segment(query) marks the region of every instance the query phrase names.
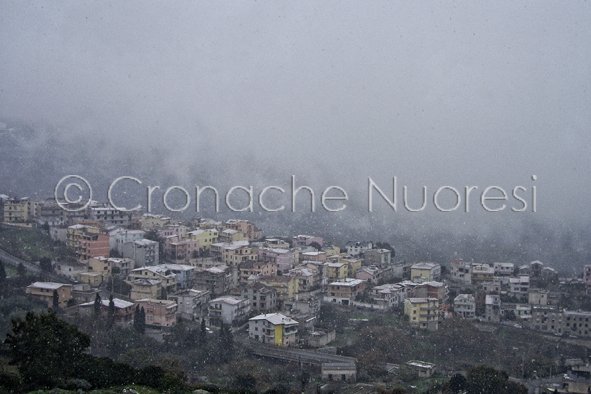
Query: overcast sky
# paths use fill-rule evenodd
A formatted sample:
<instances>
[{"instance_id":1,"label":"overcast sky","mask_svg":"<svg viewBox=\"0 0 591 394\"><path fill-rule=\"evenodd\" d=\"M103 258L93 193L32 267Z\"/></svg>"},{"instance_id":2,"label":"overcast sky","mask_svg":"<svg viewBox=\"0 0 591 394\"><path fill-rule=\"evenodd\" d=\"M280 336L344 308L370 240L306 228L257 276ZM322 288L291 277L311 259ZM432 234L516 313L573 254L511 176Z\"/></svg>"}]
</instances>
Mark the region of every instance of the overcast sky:
<instances>
[{"instance_id":1,"label":"overcast sky","mask_svg":"<svg viewBox=\"0 0 591 394\"><path fill-rule=\"evenodd\" d=\"M591 1L468 1L464 2L326 1L188 1L162 2L0 1L0 6L0 116L51 125L65 138L75 135L120 142L125 146L158 147L174 153L162 161L191 180L190 165L227 167L228 173L247 184L257 177L257 170L269 166L288 180L291 174L325 179L325 183L365 187L367 175L386 182L395 174L407 184L443 185L531 185L530 175L537 174L541 214L588 218L591 158Z\"/></svg>"}]
</instances>

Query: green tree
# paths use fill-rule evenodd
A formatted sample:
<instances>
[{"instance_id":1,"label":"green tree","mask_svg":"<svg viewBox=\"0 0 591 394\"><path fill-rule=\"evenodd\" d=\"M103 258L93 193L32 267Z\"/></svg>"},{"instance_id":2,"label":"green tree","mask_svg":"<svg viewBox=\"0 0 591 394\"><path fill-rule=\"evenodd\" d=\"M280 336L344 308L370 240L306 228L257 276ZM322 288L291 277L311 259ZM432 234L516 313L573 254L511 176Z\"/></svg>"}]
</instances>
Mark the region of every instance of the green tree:
<instances>
[{"instance_id":1,"label":"green tree","mask_svg":"<svg viewBox=\"0 0 591 394\"><path fill-rule=\"evenodd\" d=\"M53 268L52 265L51 259L47 257L42 257L39 262L40 266L41 269L45 272L51 272Z\"/></svg>"},{"instance_id":2,"label":"green tree","mask_svg":"<svg viewBox=\"0 0 591 394\"><path fill-rule=\"evenodd\" d=\"M504 315L505 319L509 321L516 321L517 319L517 317L514 311L512 310L508 310Z\"/></svg>"},{"instance_id":3,"label":"green tree","mask_svg":"<svg viewBox=\"0 0 591 394\"><path fill-rule=\"evenodd\" d=\"M99 316L100 314L102 304L102 300L99 293L97 292L94 303L94 314L95 318Z\"/></svg>"},{"instance_id":4,"label":"green tree","mask_svg":"<svg viewBox=\"0 0 591 394\"><path fill-rule=\"evenodd\" d=\"M220 327L218 341L218 357L221 362L228 362L233 358L234 354L234 348L233 337L232 332L230 327L222 322Z\"/></svg>"},{"instance_id":5,"label":"green tree","mask_svg":"<svg viewBox=\"0 0 591 394\"><path fill-rule=\"evenodd\" d=\"M206 323L204 318L202 318L201 321L200 325L199 340L199 345L203 347L204 346L206 346L207 342L207 332Z\"/></svg>"},{"instance_id":6,"label":"green tree","mask_svg":"<svg viewBox=\"0 0 591 394\"><path fill-rule=\"evenodd\" d=\"M452 393L458 393L462 392L466 390L467 383L466 379L463 375L459 374L456 374L451 377L449 382L448 385L449 391Z\"/></svg>"},{"instance_id":7,"label":"green tree","mask_svg":"<svg viewBox=\"0 0 591 394\"><path fill-rule=\"evenodd\" d=\"M0 262L0 282L3 282L6 278L7 276L4 263L1 259Z\"/></svg>"},{"instance_id":8,"label":"green tree","mask_svg":"<svg viewBox=\"0 0 591 394\"><path fill-rule=\"evenodd\" d=\"M53 291L52 300L52 307L54 311L58 311L59 307L59 295L56 289Z\"/></svg>"},{"instance_id":9,"label":"green tree","mask_svg":"<svg viewBox=\"0 0 591 394\"><path fill-rule=\"evenodd\" d=\"M319 251L323 248L322 247L318 242L312 242L308 245L314 248Z\"/></svg>"},{"instance_id":10,"label":"green tree","mask_svg":"<svg viewBox=\"0 0 591 394\"><path fill-rule=\"evenodd\" d=\"M134 313L134 320L133 324L135 331L141 334L145 334L145 313L144 308L139 306L137 304Z\"/></svg>"},{"instance_id":11,"label":"green tree","mask_svg":"<svg viewBox=\"0 0 591 394\"><path fill-rule=\"evenodd\" d=\"M17 274L21 277L23 277L27 274L26 269L22 262L18 264L17 269Z\"/></svg>"},{"instance_id":12,"label":"green tree","mask_svg":"<svg viewBox=\"0 0 591 394\"><path fill-rule=\"evenodd\" d=\"M136 332L139 332L138 328L139 322L140 316L139 318L140 312L140 307L138 303L134 311L133 326Z\"/></svg>"},{"instance_id":13,"label":"green tree","mask_svg":"<svg viewBox=\"0 0 591 394\"><path fill-rule=\"evenodd\" d=\"M233 383L233 388L236 392L243 393L256 393L256 378L250 374L239 374L235 376Z\"/></svg>"},{"instance_id":14,"label":"green tree","mask_svg":"<svg viewBox=\"0 0 591 394\"><path fill-rule=\"evenodd\" d=\"M86 350L90 344L90 340L88 336L80 332L73 326L61 320L52 312L37 315L29 312L23 320L12 320L12 332L8 334L4 342L7 347L11 362L17 366L24 381L32 386L46 386L51 387L67 378L77 377L77 366L83 363Z\"/></svg>"},{"instance_id":15,"label":"green tree","mask_svg":"<svg viewBox=\"0 0 591 394\"><path fill-rule=\"evenodd\" d=\"M140 309L140 317L141 327L140 325L141 331L140 331L142 334L145 333L146 321L146 317L145 310L142 306Z\"/></svg>"},{"instance_id":16,"label":"green tree","mask_svg":"<svg viewBox=\"0 0 591 394\"><path fill-rule=\"evenodd\" d=\"M301 372L300 377L301 391L304 392L307 385L310 381L310 373L304 370L304 371Z\"/></svg>"},{"instance_id":17,"label":"green tree","mask_svg":"<svg viewBox=\"0 0 591 394\"><path fill-rule=\"evenodd\" d=\"M466 388L469 393L480 394L516 394L527 393L527 388L521 384L509 381L507 373L503 371L499 371L487 366L479 366L469 370L466 381Z\"/></svg>"},{"instance_id":18,"label":"green tree","mask_svg":"<svg viewBox=\"0 0 591 394\"><path fill-rule=\"evenodd\" d=\"M108 322L110 328L114 323L115 315L115 304L113 299L113 295L111 294L109 297L108 316Z\"/></svg>"}]
</instances>

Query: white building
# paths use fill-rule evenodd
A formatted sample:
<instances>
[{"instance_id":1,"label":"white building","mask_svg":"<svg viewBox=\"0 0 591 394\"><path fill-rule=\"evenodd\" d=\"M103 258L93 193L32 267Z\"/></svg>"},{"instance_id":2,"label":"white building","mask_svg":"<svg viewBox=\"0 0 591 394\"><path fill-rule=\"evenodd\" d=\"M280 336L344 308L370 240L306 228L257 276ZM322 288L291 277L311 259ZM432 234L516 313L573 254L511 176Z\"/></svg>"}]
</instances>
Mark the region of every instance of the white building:
<instances>
[{"instance_id":1,"label":"white building","mask_svg":"<svg viewBox=\"0 0 591 394\"><path fill-rule=\"evenodd\" d=\"M122 228L117 228L109 232L109 246L111 250L115 250L122 255L123 245L129 242L132 242L140 240L144 238L145 232L141 230L130 230Z\"/></svg>"},{"instance_id":2,"label":"white building","mask_svg":"<svg viewBox=\"0 0 591 394\"><path fill-rule=\"evenodd\" d=\"M391 266L392 262L392 252L388 249L369 249L364 252L364 260L367 265L376 265L382 267L387 267Z\"/></svg>"},{"instance_id":3,"label":"white building","mask_svg":"<svg viewBox=\"0 0 591 394\"><path fill-rule=\"evenodd\" d=\"M128 211L121 211L111 206L94 206L90 208L90 219L102 222L106 226L119 226L126 227L131 224L132 216L132 212Z\"/></svg>"},{"instance_id":4,"label":"white building","mask_svg":"<svg viewBox=\"0 0 591 394\"><path fill-rule=\"evenodd\" d=\"M130 258L135 261L135 267L144 266L149 266L158 264L159 260L159 244L158 242L146 239L142 239L126 243L123 245L122 252L123 257Z\"/></svg>"},{"instance_id":5,"label":"white building","mask_svg":"<svg viewBox=\"0 0 591 394\"><path fill-rule=\"evenodd\" d=\"M451 278L456 281L468 284L471 284L471 262L467 262L460 259L456 259L450 263L451 269Z\"/></svg>"},{"instance_id":6,"label":"white building","mask_svg":"<svg viewBox=\"0 0 591 394\"><path fill-rule=\"evenodd\" d=\"M528 295L528 304L533 305L548 305L548 297L549 291L544 289L530 289Z\"/></svg>"},{"instance_id":7,"label":"white building","mask_svg":"<svg viewBox=\"0 0 591 394\"><path fill-rule=\"evenodd\" d=\"M351 241L346 244L347 255L355 257L357 257L363 254L368 250L370 250L373 248L373 244L371 241L365 242L355 242Z\"/></svg>"},{"instance_id":8,"label":"white building","mask_svg":"<svg viewBox=\"0 0 591 394\"><path fill-rule=\"evenodd\" d=\"M454 311L456 315L462 318L467 319L471 319L475 318L476 309L476 305L475 298L472 294L459 294L454 300Z\"/></svg>"},{"instance_id":9,"label":"white building","mask_svg":"<svg viewBox=\"0 0 591 394\"><path fill-rule=\"evenodd\" d=\"M529 276L521 276L514 278L510 278L509 283L509 295L523 301L528 300L528 296L530 285L530 280Z\"/></svg>"},{"instance_id":10,"label":"white building","mask_svg":"<svg viewBox=\"0 0 591 394\"><path fill-rule=\"evenodd\" d=\"M210 292L206 290L187 289L179 292L169 297L170 300L175 300L178 306L177 315L181 320L198 321L207 316L207 314L210 298Z\"/></svg>"},{"instance_id":11,"label":"white building","mask_svg":"<svg viewBox=\"0 0 591 394\"><path fill-rule=\"evenodd\" d=\"M398 306L402 304L406 298L406 294L405 287L399 284L386 284L382 285L376 286L371 289L372 298L377 305L391 307Z\"/></svg>"},{"instance_id":12,"label":"white building","mask_svg":"<svg viewBox=\"0 0 591 394\"><path fill-rule=\"evenodd\" d=\"M298 331L298 322L289 317L279 313L272 313L268 314L262 314L249 319L249 337L259 342L271 344L278 346L291 346L296 344L296 335Z\"/></svg>"},{"instance_id":13,"label":"white building","mask_svg":"<svg viewBox=\"0 0 591 394\"><path fill-rule=\"evenodd\" d=\"M229 296L224 296L211 300L209 303L209 325L214 326L220 326L223 321L224 324L231 325L236 324L246 320L251 309L250 301L239 297Z\"/></svg>"},{"instance_id":14,"label":"white building","mask_svg":"<svg viewBox=\"0 0 591 394\"><path fill-rule=\"evenodd\" d=\"M493 265L495 275L500 276L512 276L514 272L515 267L513 263L503 262L494 262Z\"/></svg>"},{"instance_id":15,"label":"white building","mask_svg":"<svg viewBox=\"0 0 591 394\"><path fill-rule=\"evenodd\" d=\"M473 263L471 266L471 283L475 284L483 282L489 282L493 281L495 273L495 269L488 264L481 264Z\"/></svg>"},{"instance_id":16,"label":"white building","mask_svg":"<svg viewBox=\"0 0 591 394\"><path fill-rule=\"evenodd\" d=\"M499 295L485 295L485 320L489 322L496 322L496 323L500 322L501 310L501 301Z\"/></svg>"}]
</instances>

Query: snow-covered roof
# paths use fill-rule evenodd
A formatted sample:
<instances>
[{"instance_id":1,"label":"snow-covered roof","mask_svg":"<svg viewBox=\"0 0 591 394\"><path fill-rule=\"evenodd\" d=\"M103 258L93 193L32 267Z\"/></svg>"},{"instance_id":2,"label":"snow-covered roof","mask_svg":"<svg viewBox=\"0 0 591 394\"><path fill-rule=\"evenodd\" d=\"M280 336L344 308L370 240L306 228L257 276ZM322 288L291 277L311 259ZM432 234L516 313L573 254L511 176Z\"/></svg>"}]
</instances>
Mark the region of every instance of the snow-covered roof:
<instances>
[{"instance_id":1,"label":"snow-covered roof","mask_svg":"<svg viewBox=\"0 0 591 394\"><path fill-rule=\"evenodd\" d=\"M429 281L427 282L423 282L418 286L424 286L439 287L443 287L444 285L444 283L436 281Z\"/></svg>"},{"instance_id":2,"label":"snow-covered roof","mask_svg":"<svg viewBox=\"0 0 591 394\"><path fill-rule=\"evenodd\" d=\"M221 266L216 266L208 268L207 268L203 271L206 271L212 273L224 273L227 271L228 267L224 265L219 265Z\"/></svg>"},{"instance_id":3,"label":"snow-covered roof","mask_svg":"<svg viewBox=\"0 0 591 394\"><path fill-rule=\"evenodd\" d=\"M299 267L300 268L295 268L289 271L289 275L296 276L303 276L305 277L314 276L314 274L311 269L307 268Z\"/></svg>"},{"instance_id":4,"label":"snow-covered roof","mask_svg":"<svg viewBox=\"0 0 591 394\"><path fill-rule=\"evenodd\" d=\"M298 324L298 322L291 318L280 313L271 313L267 314L260 314L248 320L250 321L265 320L269 322L274 325L281 325L279 324L289 325Z\"/></svg>"},{"instance_id":5,"label":"snow-covered roof","mask_svg":"<svg viewBox=\"0 0 591 394\"><path fill-rule=\"evenodd\" d=\"M113 302L116 308L120 309L124 309L134 305L134 303L117 298L113 298ZM101 299L101 304L106 307L108 307L110 303L111 302L107 299L103 299L102 301ZM80 304L80 306L85 307L89 306L94 305L94 302L88 302L86 303Z\"/></svg>"},{"instance_id":6,"label":"snow-covered roof","mask_svg":"<svg viewBox=\"0 0 591 394\"><path fill-rule=\"evenodd\" d=\"M161 283L161 281L156 279L139 278L132 281L130 282L135 285L149 286L156 285Z\"/></svg>"},{"instance_id":7,"label":"snow-covered roof","mask_svg":"<svg viewBox=\"0 0 591 394\"><path fill-rule=\"evenodd\" d=\"M148 246L152 245L157 244L157 243L158 242L147 239L142 239L134 241L135 244L138 245L144 246Z\"/></svg>"},{"instance_id":8,"label":"snow-covered roof","mask_svg":"<svg viewBox=\"0 0 591 394\"><path fill-rule=\"evenodd\" d=\"M506 262L495 262L494 261L493 266L506 267L514 267L514 263Z\"/></svg>"},{"instance_id":9,"label":"snow-covered roof","mask_svg":"<svg viewBox=\"0 0 591 394\"><path fill-rule=\"evenodd\" d=\"M170 269L166 267L166 265L162 264L164 265L146 266L145 266L133 269L131 272L140 272L146 270L155 273L163 275L175 275L170 272Z\"/></svg>"},{"instance_id":10,"label":"snow-covered roof","mask_svg":"<svg viewBox=\"0 0 591 394\"><path fill-rule=\"evenodd\" d=\"M326 252L322 251L309 251L307 252L303 252L302 255L309 256L317 256L322 254L326 254Z\"/></svg>"},{"instance_id":11,"label":"snow-covered roof","mask_svg":"<svg viewBox=\"0 0 591 394\"><path fill-rule=\"evenodd\" d=\"M52 282L35 282L30 285L27 287L33 288L46 289L51 290L55 290L60 288L64 286L72 286L68 284L67 284Z\"/></svg>"},{"instance_id":12,"label":"snow-covered roof","mask_svg":"<svg viewBox=\"0 0 591 394\"><path fill-rule=\"evenodd\" d=\"M230 296L223 296L214 299L209 302L212 303L224 303L232 305L237 305L247 300L241 298Z\"/></svg>"},{"instance_id":13,"label":"snow-covered roof","mask_svg":"<svg viewBox=\"0 0 591 394\"><path fill-rule=\"evenodd\" d=\"M165 306L167 309L178 306L176 302L171 300L163 300L151 299L145 298L147 299L142 299L135 301L138 303L142 303L157 304Z\"/></svg>"},{"instance_id":14,"label":"snow-covered roof","mask_svg":"<svg viewBox=\"0 0 591 394\"><path fill-rule=\"evenodd\" d=\"M351 287L356 286L365 282L364 280L351 278L346 278L342 280L330 283L331 286L344 286Z\"/></svg>"},{"instance_id":15,"label":"snow-covered roof","mask_svg":"<svg viewBox=\"0 0 591 394\"><path fill-rule=\"evenodd\" d=\"M432 301L438 301L436 300L438 299L434 298L417 297L413 298L407 298L407 301L414 304L426 303Z\"/></svg>"},{"instance_id":16,"label":"snow-covered roof","mask_svg":"<svg viewBox=\"0 0 591 394\"><path fill-rule=\"evenodd\" d=\"M519 283L520 284L524 284L529 283L529 276L521 276L514 278L510 278L509 281L511 283L515 283L515 284Z\"/></svg>"},{"instance_id":17,"label":"snow-covered roof","mask_svg":"<svg viewBox=\"0 0 591 394\"><path fill-rule=\"evenodd\" d=\"M454 298L454 302L473 302L475 301L475 297L471 294L460 294Z\"/></svg>"},{"instance_id":18,"label":"snow-covered roof","mask_svg":"<svg viewBox=\"0 0 591 394\"><path fill-rule=\"evenodd\" d=\"M213 246L220 247L226 250L233 250L250 245L248 240L239 240L241 241L236 241L228 243L226 242L216 243L212 244Z\"/></svg>"},{"instance_id":19,"label":"snow-covered roof","mask_svg":"<svg viewBox=\"0 0 591 394\"><path fill-rule=\"evenodd\" d=\"M168 263L164 264L158 265L166 269L173 271L191 271L195 269L195 267L189 265L181 264L174 264Z\"/></svg>"},{"instance_id":20,"label":"snow-covered roof","mask_svg":"<svg viewBox=\"0 0 591 394\"><path fill-rule=\"evenodd\" d=\"M337 262L328 262L324 263L325 266L333 268L340 268L346 265L345 263Z\"/></svg>"},{"instance_id":21,"label":"snow-covered roof","mask_svg":"<svg viewBox=\"0 0 591 394\"><path fill-rule=\"evenodd\" d=\"M438 263L430 262L418 262L420 263L416 263L411 266L411 269L432 269L440 266L439 265Z\"/></svg>"}]
</instances>

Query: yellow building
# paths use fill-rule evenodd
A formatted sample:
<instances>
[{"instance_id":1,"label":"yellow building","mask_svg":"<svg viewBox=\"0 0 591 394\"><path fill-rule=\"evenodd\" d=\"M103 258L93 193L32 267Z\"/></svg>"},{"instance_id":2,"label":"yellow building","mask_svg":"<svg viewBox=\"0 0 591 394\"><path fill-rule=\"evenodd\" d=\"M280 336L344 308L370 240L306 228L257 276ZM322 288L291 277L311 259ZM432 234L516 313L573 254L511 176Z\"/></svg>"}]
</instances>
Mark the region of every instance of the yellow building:
<instances>
[{"instance_id":1,"label":"yellow building","mask_svg":"<svg viewBox=\"0 0 591 394\"><path fill-rule=\"evenodd\" d=\"M428 262L422 262L411 265L411 281L420 283L423 282L436 281L440 279L441 273L441 267L438 263Z\"/></svg>"},{"instance_id":2,"label":"yellow building","mask_svg":"<svg viewBox=\"0 0 591 394\"><path fill-rule=\"evenodd\" d=\"M231 267L235 267L244 262L249 261L255 261L257 258L257 253L253 248L249 246L248 241L238 241L235 242L223 244L222 249L222 262L227 265Z\"/></svg>"},{"instance_id":3,"label":"yellow building","mask_svg":"<svg viewBox=\"0 0 591 394\"><path fill-rule=\"evenodd\" d=\"M217 242L218 238L218 231L215 229L197 229L199 230L192 231L187 234L189 238L193 240L198 242L200 248L209 249L213 243Z\"/></svg>"},{"instance_id":4,"label":"yellow building","mask_svg":"<svg viewBox=\"0 0 591 394\"><path fill-rule=\"evenodd\" d=\"M336 280L343 279L347 278L349 273L347 264L343 262L328 262L324 264L324 276L331 281Z\"/></svg>"},{"instance_id":5,"label":"yellow building","mask_svg":"<svg viewBox=\"0 0 591 394\"><path fill-rule=\"evenodd\" d=\"M262 230L260 229L254 224L248 220L230 219L225 224L225 228L236 230L243 234L245 238L241 239L247 239L251 241L259 240L262 236Z\"/></svg>"},{"instance_id":6,"label":"yellow building","mask_svg":"<svg viewBox=\"0 0 591 394\"><path fill-rule=\"evenodd\" d=\"M136 280L126 281L127 284L131 286L130 295L131 300L138 300L146 298L156 299L161 297L162 289L162 283L160 280L152 279L134 279Z\"/></svg>"},{"instance_id":7,"label":"yellow building","mask_svg":"<svg viewBox=\"0 0 591 394\"><path fill-rule=\"evenodd\" d=\"M140 219L140 225L142 230L147 231L159 229L165 226L171 222L171 218L166 216L161 215L157 215L146 213Z\"/></svg>"},{"instance_id":8,"label":"yellow building","mask_svg":"<svg viewBox=\"0 0 591 394\"><path fill-rule=\"evenodd\" d=\"M72 285L52 282L35 282L26 287L26 294L33 298L46 303L48 307L53 307L54 290L57 293L59 305L62 309L67 306L69 300L72 299Z\"/></svg>"},{"instance_id":9,"label":"yellow building","mask_svg":"<svg viewBox=\"0 0 591 394\"><path fill-rule=\"evenodd\" d=\"M226 242L230 243L231 242L242 241L246 240L246 238L244 234L240 231L232 229L225 229L219 233L219 240L222 242Z\"/></svg>"},{"instance_id":10,"label":"yellow building","mask_svg":"<svg viewBox=\"0 0 591 394\"><path fill-rule=\"evenodd\" d=\"M326 246L321 249L326 253L326 255L330 258L333 256L340 256L340 247L332 245L333 246Z\"/></svg>"},{"instance_id":11,"label":"yellow building","mask_svg":"<svg viewBox=\"0 0 591 394\"><path fill-rule=\"evenodd\" d=\"M24 223L33 221L38 214L40 206L38 202L31 201L29 198L18 199L14 198L12 199L7 199L3 201L3 221L6 223Z\"/></svg>"},{"instance_id":12,"label":"yellow building","mask_svg":"<svg viewBox=\"0 0 591 394\"><path fill-rule=\"evenodd\" d=\"M362 265L362 260L357 258L344 258L340 261L348 265L348 276L353 277L358 270L361 269Z\"/></svg>"},{"instance_id":13,"label":"yellow building","mask_svg":"<svg viewBox=\"0 0 591 394\"><path fill-rule=\"evenodd\" d=\"M278 346L291 346L296 344L296 336L298 329L298 322L289 317L279 313L271 313L269 314L262 314L249 319L249 337L257 341Z\"/></svg>"},{"instance_id":14,"label":"yellow building","mask_svg":"<svg viewBox=\"0 0 591 394\"><path fill-rule=\"evenodd\" d=\"M166 289L169 294L175 292L177 288L177 283L176 274L164 265L159 265L157 266L147 266L138 268L131 270L128 276L128 281L131 282L138 279L142 279L157 280L161 282L161 286Z\"/></svg>"},{"instance_id":15,"label":"yellow building","mask_svg":"<svg viewBox=\"0 0 591 394\"><path fill-rule=\"evenodd\" d=\"M273 276L265 276L260 278L259 282L267 286L274 288L277 292L277 297L280 302L291 300L295 298L299 291L299 282L297 277L291 276L282 276L277 275Z\"/></svg>"},{"instance_id":16,"label":"yellow building","mask_svg":"<svg viewBox=\"0 0 591 394\"><path fill-rule=\"evenodd\" d=\"M248 281L249 277L254 276L260 277L263 276L272 276L277 274L277 265L273 263L269 262L261 261L247 261L239 264L239 281L243 283Z\"/></svg>"},{"instance_id":17,"label":"yellow building","mask_svg":"<svg viewBox=\"0 0 591 394\"><path fill-rule=\"evenodd\" d=\"M408 318L411 325L417 328L434 331L438 329L439 313L439 301L435 298L406 298L404 305L404 313Z\"/></svg>"},{"instance_id":18,"label":"yellow building","mask_svg":"<svg viewBox=\"0 0 591 394\"><path fill-rule=\"evenodd\" d=\"M103 282L106 274L101 273L97 272L80 272L78 275L78 280L82 283L90 285L92 287L96 287L100 286Z\"/></svg>"},{"instance_id":19,"label":"yellow building","mask_svg":"<svg viewBox=\"0 0 591 394\"><path fill-rule=\"evenodd\" d=\"M88 260L88 268L90 272L102 274L106 276L110 276L112 272L111 271L111 265L107 257L102 256L100 257L95 257Z\"/></svg>"}]
</instances>

